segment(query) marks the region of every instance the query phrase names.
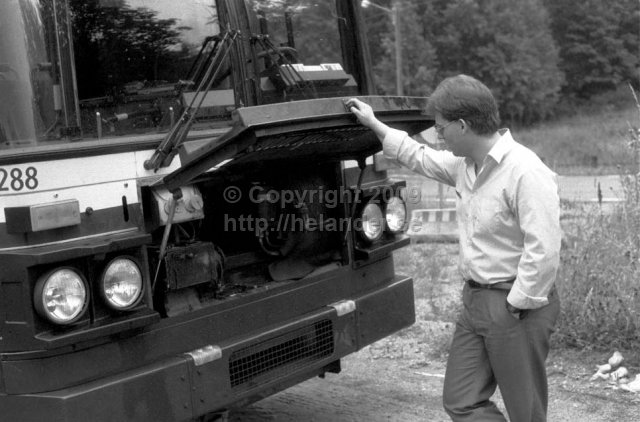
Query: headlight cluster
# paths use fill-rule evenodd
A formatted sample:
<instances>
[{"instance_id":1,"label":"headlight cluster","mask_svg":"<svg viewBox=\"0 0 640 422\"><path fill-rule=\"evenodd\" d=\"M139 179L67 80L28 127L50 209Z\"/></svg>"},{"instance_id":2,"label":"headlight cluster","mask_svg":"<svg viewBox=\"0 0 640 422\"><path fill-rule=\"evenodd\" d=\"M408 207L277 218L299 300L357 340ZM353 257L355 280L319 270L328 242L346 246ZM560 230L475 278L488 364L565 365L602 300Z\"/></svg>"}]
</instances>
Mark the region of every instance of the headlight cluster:
<instances>
[{"instance_id":1,"label":"headlight cluster","mask_svg":"<svg viewBox=\"0 0 640 422\"><path fill-rule=\"evenodd\" d=\"M55 324L66 325L76 322L83 316L88 307L90 294L87 280L79 270L71 267L61 267L47 273L40 277L36 283L34 294L34 302L37 314ZM114 310L121 311L129 310L137 305L142 297L143 285L142 273L139 266L133 258L127 257L119 257L110 261L106 266L101 276L98 284L101 296L108 307Z\"/></svg>"},{"instance_id":2,"label":"headlight cluster","mask_svg":"<svg viewBox=\"0 0 640 422\"><path fill-rule=\"evenodd\" d=\"M389 199L383 207L376 201L369 201L363 208L361 214L361 232L363 239L369 242L373 242L381 238L385 229L392 233L398 233L404 230L407 215L405 202L400 197L394 196Z\"/></svg>"}]
</instances>

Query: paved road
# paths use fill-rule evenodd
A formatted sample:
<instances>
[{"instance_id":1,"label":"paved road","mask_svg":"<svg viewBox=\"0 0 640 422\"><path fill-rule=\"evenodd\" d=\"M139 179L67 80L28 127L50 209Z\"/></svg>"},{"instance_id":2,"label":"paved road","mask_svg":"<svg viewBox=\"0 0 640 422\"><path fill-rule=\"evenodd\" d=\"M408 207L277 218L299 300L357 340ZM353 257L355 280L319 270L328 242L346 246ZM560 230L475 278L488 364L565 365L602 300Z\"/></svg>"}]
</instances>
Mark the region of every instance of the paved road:
<instances>
[{"instance_id":1,"label":"paved road","mask_svg":"<svg viewBox=\"0 0 640 422\"><path fill-rule=\"evenodd\" d=\"M583 202L598 202L598 185L604 202L616 201L623 198L623 190L620 175L604 175L602 176L559 176L558 180L561 199L570 201ZM393 177L406 179L410 198L420 198L419 203L409 201L412 208L449 208L454 206L455 200L455 193L452 187L445 186L439 187L439 183L420 176L408 174L401 174ZM440 202L440 189L444 200Z\"/></svg>"},{"instance_id":2,"label":"paved road","mask_svg":"<svg viewBox=\"0 0 640 422\"><path fill-rule=\"evenodd\" d=\"M572 201L597 201L598 197L598 187L600 187L603 201L614 201L622 199L624 196L620 175L605 175L603 176L559 176L559 186L561 198Z\"/></svg>"}]
</instances>

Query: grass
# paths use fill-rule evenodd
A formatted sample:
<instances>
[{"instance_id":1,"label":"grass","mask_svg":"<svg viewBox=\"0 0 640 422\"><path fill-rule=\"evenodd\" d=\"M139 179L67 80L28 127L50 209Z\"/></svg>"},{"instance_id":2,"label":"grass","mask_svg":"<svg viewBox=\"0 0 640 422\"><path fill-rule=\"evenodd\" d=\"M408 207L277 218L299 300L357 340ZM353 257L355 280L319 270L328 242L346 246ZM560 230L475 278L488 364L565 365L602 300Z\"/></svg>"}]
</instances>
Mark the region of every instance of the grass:
<instances>
[{"instance_id":1,"label":"grass","mask_svg":"<svg viewBox=\"0 0 640 422\"><path fill-rule=\"evenodd\" d=\"M605 349L618 348L628 349L640 347L640 252L640 208L637 203L630 207L624 205L608 215L601 214L597 209L585 213L579 220L579 227L574 227L569 230L580 229L573 244L562 251L562 260L556 284L562 301L562 313L558 325L557 338L564 345L585 348Z\"/></svg>"},{"instance_id":2,"label":"grass","mask_svg":"<svg viewBox=\"0 0 640 422\"><path fill-rule=\"evenodd\" d=\"M558 336L563 344L588 348L609 349L613 347L637 349L640 345L640 172L623 176L625 199L612 213L602 214L598 208L579 211L577 220L566 222L563 229L574 239L564 248L557 284L563 303L563 309L559 323ZM634 94L636 107L631 110L626 125L627 130L618 137L617 144L622 144L634 167L638 169L640 148L640 104Z\"/></svg>"},{"instance_id":3,"label":"grass","mask_svg":"<svg viewBox=\"0 0 640 422\"><path fill-rule=\"evenodd\" d=\"M461 281L457 268L457 258L458 244L451 244L424 243L416 244L398 251L393 255L397 273L410 275L414 280L414 294L417 303L423 301L426 311L422 318L450 322L455 321L459 309L458 298L462 283L455 283L456 280Z\"/></svg>"},{"instance_id":4,"label":"grass","mask_svg":"<svg viewBox=\"0 0 640 422\"><path fill-rule=\"evenodd\" d=\"M635 165L634 157L629 155L629 150L624 140L628 137L629 123L637 120L637 108L631 101L617 101L612 104L605 104L596 101L596 105L576 112L572 115L524 129L512 129L514 138L534 151L553 169L560 174L579 173L598 173L622 170L626 172ZM631 98L628 88L619 94Z\"/></svg>"},{"instance_id":5,"label":"grass","mask_svg":"<svg viewBox=\"0 0 640 422\"><path fill-rule=\"evenodd\" d=\"M414 280L414 289L416 312L416 324L400 332L392 339L384 343L416 350L420 354L435 358L441 358L447 354L452 337L456 319L462 305L460 294L462 287L460 278L457 271L457 260L458 244L444 244L427 243L423 244L414 244L393 253L397 273L410 275Z\"/></svg>"}]
</instances>

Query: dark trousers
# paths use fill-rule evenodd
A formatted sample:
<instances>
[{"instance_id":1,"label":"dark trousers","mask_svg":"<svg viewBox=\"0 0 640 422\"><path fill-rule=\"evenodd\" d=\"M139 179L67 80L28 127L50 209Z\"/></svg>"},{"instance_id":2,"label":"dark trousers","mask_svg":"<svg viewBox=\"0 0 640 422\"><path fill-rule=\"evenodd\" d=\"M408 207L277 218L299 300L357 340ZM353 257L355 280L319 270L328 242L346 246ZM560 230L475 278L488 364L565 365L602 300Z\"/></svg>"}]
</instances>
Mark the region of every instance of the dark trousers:
<instances>
[{"instance_id":1,"label":"dark trousers","mask_svg":"<svg viewBox=\"0 0 640 422\"><path fill-rule=\"evenodd\" d=\"M490 399L499 385L500 390L511 422L546 422L548 395L545 361L549 350L549 340L560 310L559 300L554 288L549 297L549 304L541 308L528 311L523 320L515 319L506 309L507 290L472 288L465 284L463 291L463 309L456 326L448 360L444 384L443 399L444 407L453 421L460 422L505 421L505 417Z\"/></svg>"}]
</instances>

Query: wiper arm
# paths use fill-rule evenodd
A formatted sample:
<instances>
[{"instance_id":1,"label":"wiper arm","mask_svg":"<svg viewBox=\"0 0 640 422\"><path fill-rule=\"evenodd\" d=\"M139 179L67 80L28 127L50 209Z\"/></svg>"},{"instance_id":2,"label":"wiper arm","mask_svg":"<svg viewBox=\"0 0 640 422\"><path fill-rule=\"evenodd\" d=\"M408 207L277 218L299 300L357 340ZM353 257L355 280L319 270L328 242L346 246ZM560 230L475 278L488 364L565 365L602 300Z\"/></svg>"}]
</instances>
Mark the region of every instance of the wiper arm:
<instances>
[{"instance_id":1,"label":"wiper arm","mask_svg":"<svg viewBox=\"0 0 640 422\"><path fill-rule=\"evenodd\" d=\"M293 56L297 54L296 49L289 47L276 47L268 35L264 35L254 36L252 40L263 48L264 54L268 55L275 65L279 67L278 63L281 63L287 70L287 72L279 71L280 77L284 80L287 85L299 90L302 95L307 98L319 98L314 84L305 80L295 68L284 52L286 52Z\"/></svg>"},{"instance_id":2,"label":"wiper arm","mask_svg":"<svg viewBox=\"0 0 640 422\"><path fill-rule=\"evenodd\" d=\"M226 31L221 41L213 46L217 51L207 67L205 72L199 83L192 100L183 112L180 118L154 152L152 156L144 162L144 169L157 171L160 167L169 165L174 154L177 148L186 138L190 130L196 115L202 104L212 85L217 78L230 51L232 46L238 35L238 31Z\"/></svg>"}]
</instances>

